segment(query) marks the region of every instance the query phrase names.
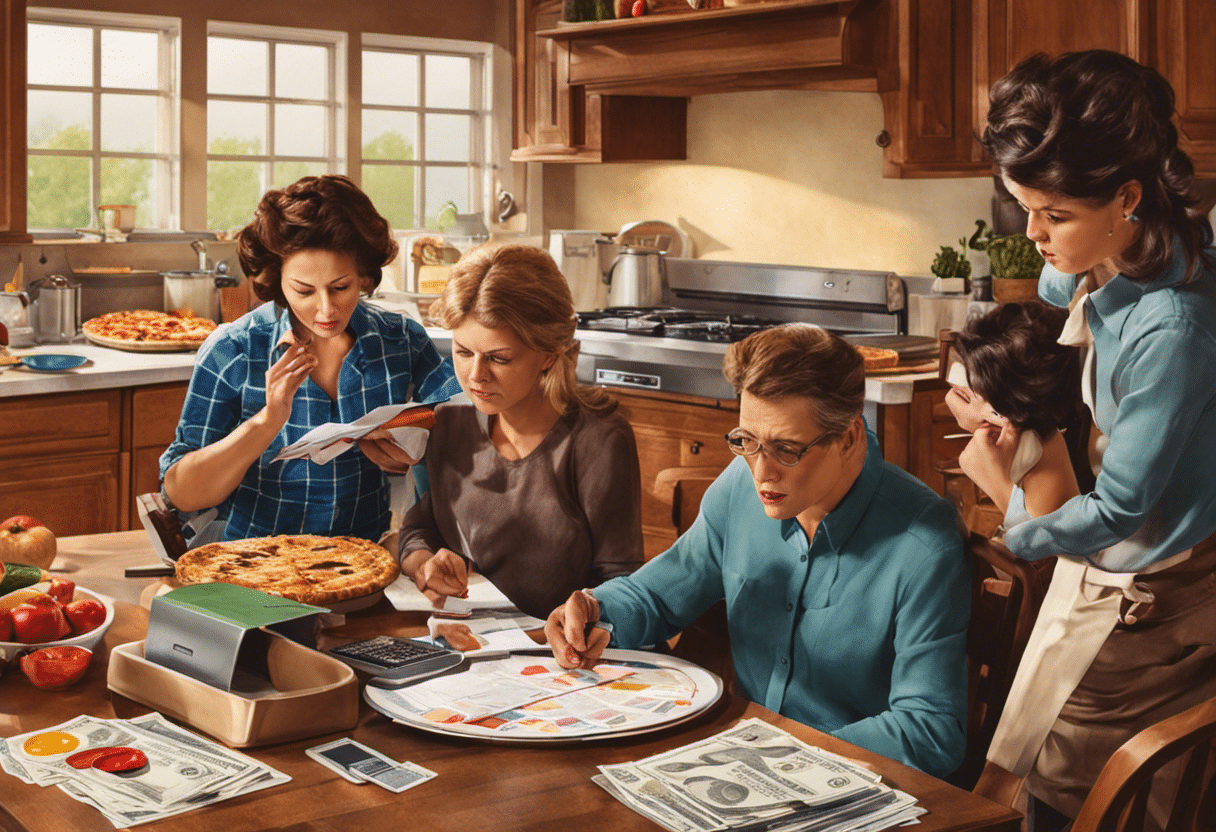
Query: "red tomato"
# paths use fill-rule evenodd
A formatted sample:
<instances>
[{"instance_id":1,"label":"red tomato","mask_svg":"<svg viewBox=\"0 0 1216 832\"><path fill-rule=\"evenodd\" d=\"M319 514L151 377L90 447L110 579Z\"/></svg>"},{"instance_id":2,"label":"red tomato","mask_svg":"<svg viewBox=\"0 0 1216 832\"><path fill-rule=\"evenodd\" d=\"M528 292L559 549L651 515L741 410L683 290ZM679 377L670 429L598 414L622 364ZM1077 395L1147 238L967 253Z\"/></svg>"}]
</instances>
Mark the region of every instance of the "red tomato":
<instances>
[{"instance_id":1,"label":"red tomato","mask_svg":"<svg viewBox=\"0 0 1216 832\"><path fill-rule=\"evenodd\" d=\"M60 602L47 593L40 593L30 598L23 603L31 605L48 607L61 606Z\"/></svg>"},{"instance_id":2,"label":"red tomato","mask_svg":"<svg viewBox=\"0 0 1216 832\"><path fill-rule=\"evenodd\" d=\"M52 577L50 586L47 593L58 602L63 605L70 603L73 599L75 586L74 582L60 577Z\"/></svg>"},{"instance_id":3,"label":"red tomato","mask_svg":"<svg viewBox=\"0 0 1216 832\"><path fill-rule=\"evenodd\" d=\"M50 603L39 602L41 595L11 609L14 633L17 641L25 643L37 643L51 641L63 638L71 633L71 628L61 606L47 596Z\"/></svg>"},{"instance_id":4,"label":"red tomato","mask_svg":"<svg viewBox=\"0 0 1216 832\"><path fill-rule=\"evenodd\" d=\"M49 690L55 690L64 688L79 680L85 672L92 657L92 652L84 648L73 646L58 646L39 649L21 657L21 668L24 673L36 687Z\"/></svg>"},{"instance_id":5,"label":"red tomato","mask_svg":"<svg viewBox=\"0 0 1216 832\"><path fill-rule=\"evenodd\" d=\"M6 609L0 609L0 641L12 641L14 637L12 616L10 611Z\"/></svg>"},{"instance_id":6,"label":"red tomato","mask_svg":"<svg viewBox=\"0 0 1216 832\"><path fill-rule=\"evenodd\" d=\"M79 635L95 629L103 623L107 614L105 606L99 601L91 599L80 599L67 604L64 608L64 613L70 623L73 633Z\"/></svg>"},{"instance_id":7,"label":"red tomato","mask_svg":"<svg viewBox=\"0 0 1216 832\"><path fill-rule=\"evenodd\" d=\"M645 15L646 11L646 7L645 0L635 0L632 7L632 17L640 17Z\"/></svg>"}]
</instances>

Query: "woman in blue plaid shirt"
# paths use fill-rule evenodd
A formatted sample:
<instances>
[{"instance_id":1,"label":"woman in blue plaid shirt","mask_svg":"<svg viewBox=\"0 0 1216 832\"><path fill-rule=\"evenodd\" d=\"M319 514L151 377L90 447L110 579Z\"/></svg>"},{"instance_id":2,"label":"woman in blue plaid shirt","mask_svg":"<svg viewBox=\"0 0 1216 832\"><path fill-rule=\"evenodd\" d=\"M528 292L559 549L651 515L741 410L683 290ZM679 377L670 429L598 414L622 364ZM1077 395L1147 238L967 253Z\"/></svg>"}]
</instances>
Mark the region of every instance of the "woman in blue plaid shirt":
<instances>
[{"instance_id":1,"label":"woman in blue plaid shirt","mask_svg":"<svg viewBox=\"0 0 1216 832\"><path fill-rule=\"evenodd\" d=\"M215 332L200 349L174 442L160 459L164 493L179 511L190 513L216 509L217 514L193 542L288 533L345 534L376 540L389 528L390 510L386 473L404 473L414 462L382 430L371 433L353 449L322 466L303 459L272 462L281 449L325 422L350 422L385 404L444 401L460 390L449 361L443 359L418 322L366 305L360 298L380 283L382 267L397 254L388 224L364 193L343 175L311 176L262 196L253 221L240 234L238 256L258 298L268 302Z\"/></svg>"}]
</instances>

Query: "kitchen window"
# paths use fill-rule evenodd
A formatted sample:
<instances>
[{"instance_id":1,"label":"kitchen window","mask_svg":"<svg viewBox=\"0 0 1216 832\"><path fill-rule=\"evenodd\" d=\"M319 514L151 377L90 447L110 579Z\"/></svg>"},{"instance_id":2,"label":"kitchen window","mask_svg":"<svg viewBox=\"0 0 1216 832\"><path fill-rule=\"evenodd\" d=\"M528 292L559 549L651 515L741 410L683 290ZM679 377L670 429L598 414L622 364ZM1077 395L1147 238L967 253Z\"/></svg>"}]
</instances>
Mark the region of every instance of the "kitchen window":
<instances>
[{"instance_id":1,"label":"kitchen window","mask_svg":"<svg viewBox=\"0 0 1216 832\"><path fill-rule=\"evenodd\" d=\"M94 211L99 204L123 203L137 205L136 225L147 228L173 228L179 223L177 186L179 161L177 68L178 26L175 19L141 15L87 13L30 7L27 11L28 31L27 226L33 229L96 228L99 220Z\"/></svg>"},{"instance_id":2,"label":"kitchen window","mask_svg":"<svg viewBox=\"0 0 1216 832\"><path fill-rule=\"evenodd\" d=\"M409 39L367 35L363 38L361 122L362 140L361 176L363 188L395 229L435 227L446 206L453 205L459 213L483 211L489 188L487 170L491 82L489 45L469 42Z\"/></svg>"},{"instance_id":3,"label":"kitchen window","mask_svg":"<svg viewBox=\"0 0 1216 832\"><path fill-rule=\"evenodd\" d=\"M260 197L268 188L285 186L303 176L343 171L342 121L345 90L344 73L345 35L317 30L292 30L210 23L207 44L207 221L209 229L236 230L248 223Z\"/></svg>"}]
</instances>

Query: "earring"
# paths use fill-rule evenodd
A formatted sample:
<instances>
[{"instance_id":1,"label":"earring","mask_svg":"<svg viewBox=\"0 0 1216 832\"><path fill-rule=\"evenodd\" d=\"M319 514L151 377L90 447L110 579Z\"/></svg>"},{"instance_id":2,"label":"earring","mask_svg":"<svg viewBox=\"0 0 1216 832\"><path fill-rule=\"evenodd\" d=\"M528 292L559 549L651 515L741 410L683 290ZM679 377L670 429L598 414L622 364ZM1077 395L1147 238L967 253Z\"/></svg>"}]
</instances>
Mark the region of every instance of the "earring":
<instances>
[{"instance_id":1,"label":"earring","mask_svg":"<svg viewBox=\"0 0 1216 832\"><path fill-rule=\"evenodd\" d=\"M1133 213L1131 213L1125 216L1130 222L1135 223L1140 221L1138 216Z\"/></svg>"}]
</instances>

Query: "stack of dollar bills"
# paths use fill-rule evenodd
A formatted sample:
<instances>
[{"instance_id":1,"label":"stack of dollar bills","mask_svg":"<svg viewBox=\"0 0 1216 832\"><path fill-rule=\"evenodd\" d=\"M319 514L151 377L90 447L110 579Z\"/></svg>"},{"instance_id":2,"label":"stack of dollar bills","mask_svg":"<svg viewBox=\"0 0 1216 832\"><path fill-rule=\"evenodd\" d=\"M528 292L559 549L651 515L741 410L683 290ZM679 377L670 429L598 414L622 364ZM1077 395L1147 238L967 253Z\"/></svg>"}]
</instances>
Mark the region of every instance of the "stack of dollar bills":
<instances>
[{"instance_id":1,"label":"stack of dollar bills","mask_svg":"<svg viewBox=\"0 0 1216 832\"><path fill-rule=\"evenodd\" d=\"M249 757L173 725L156 712L129 720L80 716L58 725L0 740L0 768L30 785L57 786L68 795L98 809L116 827L127 827L186 812L243 794L287 782L292 778ZM135 748L146 756L147 764L133 771L114 773L91 767L78 768L67 761L78 752L106 747Z\"/></svg>"},{"instance_id":2,"label":"stack of dollar bills","mask_svg":"<svg viewBox=\"0 0 1216 832\"><path fill-rule=\"evenodd\" d=\"M631 763L601 766L592 780L633 810L674 832L710 832L714 830L747 830L751 832L779 832L801 830L808 832L871 832L910 822L925 813L912 796L882 784L879 776L846 759L806 744L777 727L758 719L749 719L710 738Z\"/></svg>"}]
</instances>

